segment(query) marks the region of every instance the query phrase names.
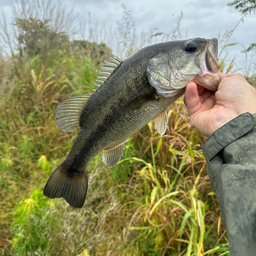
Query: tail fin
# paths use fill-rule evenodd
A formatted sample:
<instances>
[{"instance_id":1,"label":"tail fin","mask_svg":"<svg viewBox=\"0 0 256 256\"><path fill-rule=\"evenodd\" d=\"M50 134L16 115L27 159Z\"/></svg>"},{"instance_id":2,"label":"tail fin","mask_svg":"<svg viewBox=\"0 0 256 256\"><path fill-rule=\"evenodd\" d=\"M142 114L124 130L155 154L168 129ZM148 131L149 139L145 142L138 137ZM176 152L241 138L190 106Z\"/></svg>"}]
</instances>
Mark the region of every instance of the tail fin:
<instances>
[{"instance_id":1,"label":"tail fin","mask_svg":"<svg viewBox=\"0 0 256 256\"><path fill-rule=\"evenodd\" d=\"M81 208L83 205L86 197L88 186L88 180L86 172L82 173L69 174L66 170L62 163L58 167L52 174L47 182L43 192L46 197L53 198L58 198L62 197L72 206L76 208Z\"/></svg>"}]
</instances>

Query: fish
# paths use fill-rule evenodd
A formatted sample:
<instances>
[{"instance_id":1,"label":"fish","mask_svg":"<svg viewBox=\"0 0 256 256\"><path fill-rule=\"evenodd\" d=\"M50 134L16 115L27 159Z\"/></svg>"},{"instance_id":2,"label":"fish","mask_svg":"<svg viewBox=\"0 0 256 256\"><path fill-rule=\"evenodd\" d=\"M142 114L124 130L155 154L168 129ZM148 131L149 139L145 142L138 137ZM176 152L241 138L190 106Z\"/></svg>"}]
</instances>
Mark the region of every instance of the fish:
<instances>
[{"instance_id":1,"label":"fish","mask_svg":"<svg viewBox=\"0 0 256 256\"><path fill-rule=\"evenodd\" d=\"M184 94L186 86L189 82L194 81L212 91L217 91L220 79L217 73L219 69L218 62L218 43L217 39L192 38L192 39L163 42L144 47L123 61L117 57L113 57L105 63L97 78L95 88L92 93L73 97L59 104L56 109L56 119L58 127L65 132L70 132L80 127L77 137L67 157L54 171L47 182L43 191L44 195L50 198L64 198L68 204L75 208L83 207L87 194L88 186L87 166L97 155L103 151L102 159L106 166L110 168L117 164L123 155L127 139L151 121L153 121L157 130L162 136L165 132L168 122L167 108L177 99Z\"/></svg>"}]
</instances>

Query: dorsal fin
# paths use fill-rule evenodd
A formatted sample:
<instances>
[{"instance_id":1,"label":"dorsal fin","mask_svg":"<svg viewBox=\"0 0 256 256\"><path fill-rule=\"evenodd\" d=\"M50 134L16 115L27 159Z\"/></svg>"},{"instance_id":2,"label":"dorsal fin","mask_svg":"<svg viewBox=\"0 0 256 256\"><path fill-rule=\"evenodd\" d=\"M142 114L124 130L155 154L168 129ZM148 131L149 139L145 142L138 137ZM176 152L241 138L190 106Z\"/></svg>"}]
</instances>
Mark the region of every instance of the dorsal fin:
<instances>
[{"instance_id":1,"label":"dorsal fin","mask_svg":"<svg viewBox=\"0 0 256 256\"><path fill-rule=\"evenodd\" d=\"M58 126L62 131L66 132L70 132L74 130L78 127L81 113L86 103L90 97L91 93L89 94L81 95L73 97L64 101L57 106L55 114L56 115L56 119Z\"/></svg>"},{"instance_id":2,"label":"dorsal fin","mask_svg":"<svg viewBox=\"0 0 256 256\"><path fill-rule=\"evenodd\" d=\"M103 67L102 68L101 72L99 72L98 78L97 78L95 86L95 91L96 91L104 85L112 74L115 72L117 68L121 65L122 61L119 57L115 56L116 57L111 57L109 61L105 61L105 63Z\"/></svg>"},{"instance_id":3,"label":"dorsal fin","mask_svg":"<svg viewBox=\"0 0 256 256\"><path fill-rule=\"evenodd\" d=\"M80 118L80 116L85 105L91 95L92 94L85 94L87 95L82 95L74 97L71 98L59 104L56 110L56 119L58 126L62 131L66 132L70 132L74 130L78 127ZM104 85L111 75L115 72L117 68L121 65L122 61L120 58L116 57L111 57L109 61L105 61L105 63L96 81L95 87L96 88L92 91L95 92Z\"/></svg>"}]
</instances>

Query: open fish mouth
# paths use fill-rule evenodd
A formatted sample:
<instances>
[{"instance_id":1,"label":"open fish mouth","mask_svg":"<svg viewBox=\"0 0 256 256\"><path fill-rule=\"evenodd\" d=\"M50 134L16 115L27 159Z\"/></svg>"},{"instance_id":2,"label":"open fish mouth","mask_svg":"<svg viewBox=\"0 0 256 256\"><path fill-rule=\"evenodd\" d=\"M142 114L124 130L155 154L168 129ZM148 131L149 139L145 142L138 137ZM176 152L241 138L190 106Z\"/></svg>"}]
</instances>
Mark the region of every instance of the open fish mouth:
<instances>
[{"instance_id":1,"label":"open fish mouth","mask_svg":"<svg viewBox=\"0 0 256 256\"><path fill-rule=\"evenodd\" d=\"M216 91L220 82L220 78L217 73L219 69L218 60L218 43L216 38L212 38L214 39L207 40L207 45L205 49L198 57L198 63L201 70L201 73L194 78L194 82L195 82L204 87L212 91Z\"/></svg>"}]
</instances>

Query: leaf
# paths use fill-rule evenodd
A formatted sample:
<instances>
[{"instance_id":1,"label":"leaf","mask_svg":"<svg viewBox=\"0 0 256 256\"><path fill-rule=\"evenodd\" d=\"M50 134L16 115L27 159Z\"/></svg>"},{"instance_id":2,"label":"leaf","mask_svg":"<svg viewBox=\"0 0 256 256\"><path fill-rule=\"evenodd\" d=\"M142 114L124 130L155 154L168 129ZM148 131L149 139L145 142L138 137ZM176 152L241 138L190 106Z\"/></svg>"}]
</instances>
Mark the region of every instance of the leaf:
<instances>
[{"instance_id":1,"label":"leaf","mask_svg":"<svg viewBox=\"0 0 256 256\"><path fill-rule=\"evenodd\" d=\"M157 130L151 137L152 138L159 134Z\"/></svg>"},{"instance_id":2,"label":"leaf","mask_svg":"<svg viewBox=\"0 0 256 256\"><path fill-rule=\"evenodd\" d=\"M153 204L155 200L157 189L158 191L158 187L155 186L152 191L151 194L151 204Z\"/></svg>"},{"instance_id":3,"label":"leaf","mask_svg":"<svg viewBox=\"0 0 256 256\"><path fill-rule=\"evenodd\" d=\"M163 200L167 198L178 194L179 193L181 193L179 191L175 191L175 192L170 193L165 196L164 196L159 200L158 201L154 206L151 211L150 210L149 217L150 217L158 206Z\"/></svg>"},{"instance_id":4,"label":"leaf","mask_svg":"<svg viewBox=\"0 0 256 256\"><path fill-rule=\"evenodd\" d=\"M157 145L157 150L154 155L156 156L158 153L160 149L162 142L162 137L160 137L160 138Z\"/></svg>"},{"instance_id":5,"label":"leaf","mask_svg":"<svg viewBox=\"0 0 256 256\"><path fill-rule=\"evenodd\" d=\"M149 163L146 162L142 159L135 157L131 157L130 159L140 162L142 162L146 165Z\"/></svg>"},{"instance_id":6,"label":"leaf","mask_svg":"<svg viewBox=\"0 0 256 256\"><path fill-rule=\"evenodd\" d=\"M184 206L181 202L172 200L171 199L171 203L175 204L179 206L186 212L188 211L185 205ZM195 223L195 222L194 221L194 223Z\"/></svg>"},{"instance_id":7,"label":"leaf","mask_svg":"<svg viewBox=\"0 0 256 256\"><path fill-rule=\"evenodd\" d=\"M184 153L175 149L172 148L173 144L169 147L169 150L170 152L175 154L184 155Z\"/></svg>"},{"instance_id":8,"label":"leaf","mask_svg":"<svg viewBox=\"0 0 256 256\"><path fill-rule=\"evenodd\" d=\"M227 255L229 255L229 250L228 243L223 243L221 244L216 247L205 252L203 255L212 255L218 252L225 252L219 256L224 255L222 256Z\"/></svg>"},{"instance_id":9,"label":"leaf","mask_svg":"<svg viewBox=\"0 0 256 256\"><path fill-rule=\"evenodd\" d=\"M234 59L236 58L233 58L228 67L226 71L226 73L229 73L232 68L234 64Z\"/></svg>"},{"instance_id":10,"label":"leaf","mask_svg":"<svg viewBox=\"0 0 256 256\"><path fill-rule=\"evenodd\" d=\"M135 230L147 230L151 228L149 227L131 227L128 229Z\"/></svg>"},{"instance_id":11,"label":"leaf","mask_svg":"<svg viewBox=\"0 0 256 256\"><path fill-rule=\"evenodd\" d=\"M35 86L37 82L37 78L35 74L35 72L32 68L31 72L32 80L32 84Z\"/></svg>"},{"instance_id":12,"label":"leaf","mask_svg":"<svg viewBox=\"0 0 256 256\"><path fill-rule=\"evenodd\" d=\"M230 46L238 45L240 43L232 43L225 45L223 48L223 49Z\"/></svg>"},{"instance_id":13,"label":"leaf","mask_svg":"<svg viewBox=\"0 0 256 256\"><path fill-rule=\"evenodd\" d=\"M190 209L185 215L183 218L183 220L179 230L179 234L181 237L184 228L187 222L188 218L189 218L193 215L191 215L192 209Z\"/></svg>"},{"instance_id":14,"label":"leaf","mask_svg":"<svg viewBox=\"0 0 256 256\"><path fill-rule=\"evenodd\" d=\"M90 256L89 252L86 248L82 253L77 255L78 256Z\"/></svg>"}]
</instances>

